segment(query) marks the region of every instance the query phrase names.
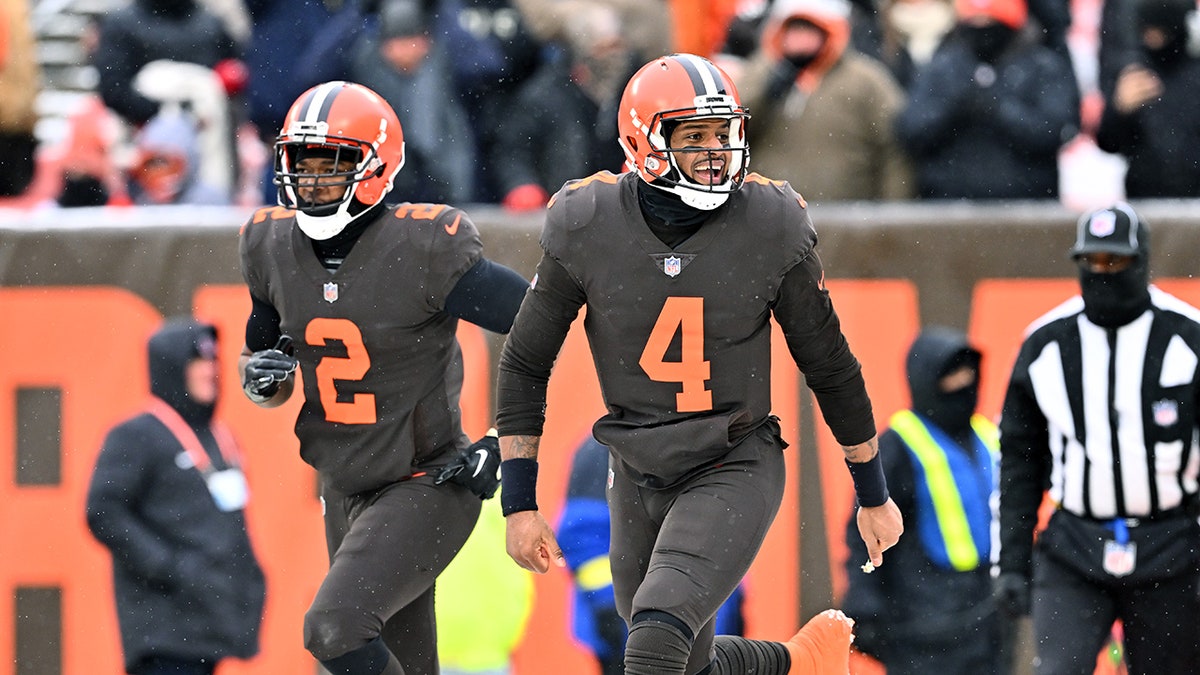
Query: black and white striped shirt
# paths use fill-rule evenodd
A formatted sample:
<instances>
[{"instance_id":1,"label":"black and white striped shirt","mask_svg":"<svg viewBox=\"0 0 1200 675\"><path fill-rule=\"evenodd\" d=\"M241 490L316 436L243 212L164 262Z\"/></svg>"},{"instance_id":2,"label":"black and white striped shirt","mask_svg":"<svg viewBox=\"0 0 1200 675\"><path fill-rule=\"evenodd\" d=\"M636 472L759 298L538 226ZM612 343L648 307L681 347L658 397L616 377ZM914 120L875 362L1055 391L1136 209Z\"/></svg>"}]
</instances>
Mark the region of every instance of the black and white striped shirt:
<instances>
[{"instance_id":1,"label":"black and white striped shirt","mask_svg":"<svg viewBox=\"0 0 1200 675\"><path fill-rule=\"evenodd\" d=\"M1030 325L1016 361L1006 395L1001 421L1001 547L1029 551L1037 510L1045 489L1058 507L1085 518L1099 519L1151 517L1178 508L1197 494L1200 454L1197 428L1200 400L1200 310L1152 286L1150 309L1129 324L1113 329L1096 326L1084 316L1082 298L1075 296Z\"/></svg>"}]
</instances>

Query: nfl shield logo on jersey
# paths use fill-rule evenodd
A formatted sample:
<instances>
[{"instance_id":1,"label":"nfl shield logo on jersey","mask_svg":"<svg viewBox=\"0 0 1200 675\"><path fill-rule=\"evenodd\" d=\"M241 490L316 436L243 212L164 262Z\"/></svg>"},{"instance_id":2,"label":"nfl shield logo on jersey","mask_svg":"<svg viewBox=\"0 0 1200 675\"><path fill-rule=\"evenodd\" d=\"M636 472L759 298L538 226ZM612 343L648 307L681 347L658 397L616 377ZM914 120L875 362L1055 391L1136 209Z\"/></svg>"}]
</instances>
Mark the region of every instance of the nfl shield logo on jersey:
<instances>
[{"instance_id":1,"label":"nfl shield logo on jersey","mask_svg":"<svg viewBox=\"0 0 1200 675\"><path fill-rule=\"evenodd\" d=\"M1156 424L1161 427L1168 427L1174 425L1178 420L1178 401L1165 399L1157 401L1152 404L1153 417Z\"/></svg>"},{"instance_id":2,"label":"nfl shield logo on jersey","mask_svg":"<svg viewBox=\"0 0 1200 675\"><path fill-rule=\"evenodd\" d=\"M676 256L671 256L664 259L664 271L668 276L675 277L681 272L681 259Z\"/></svg>"},{"instance_id":3,"label":"nfl shield logo on jersey","mask_svg":"<svg viewBox=\"0 0 1200 675\"><path fill-rule=\"evenodd\" d=\"M323 297L326 302L333 303L338 299L339 292L338 285L332 282L328 282L324 284L323 291Z\"/></svg>"}]
</instances>

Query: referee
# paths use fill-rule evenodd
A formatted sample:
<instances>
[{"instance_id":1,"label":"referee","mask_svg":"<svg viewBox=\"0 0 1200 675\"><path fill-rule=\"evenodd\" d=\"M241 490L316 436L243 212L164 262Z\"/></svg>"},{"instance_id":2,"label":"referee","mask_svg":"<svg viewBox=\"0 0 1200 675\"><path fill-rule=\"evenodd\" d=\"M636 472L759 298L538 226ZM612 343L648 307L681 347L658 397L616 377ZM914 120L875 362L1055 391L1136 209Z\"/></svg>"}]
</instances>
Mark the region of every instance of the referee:
<instances>
[{"instance_id":1,"label":"referee","mask_svg":"<svg viewBox=\"0 0 1200 675\"><path fill-rule=\"evenodd\" d=\"M1197 522L1198 424L1200 341L1200 311L1149 284L1149 234L1146 223L1124 202L1081 217L1071 257L1078 263L1081 292L1029 326L1011 375L1000 423L1000 570L995 589L999 607L1012 617L1032 612L1039 675L1090 675L1115 619L1122 620L1130 675L1182 675L1200 672L1200 599L1200 526ZM1033 538L1044 496L1054 509L1044 530Z\"/></svg>"}]
</instances>

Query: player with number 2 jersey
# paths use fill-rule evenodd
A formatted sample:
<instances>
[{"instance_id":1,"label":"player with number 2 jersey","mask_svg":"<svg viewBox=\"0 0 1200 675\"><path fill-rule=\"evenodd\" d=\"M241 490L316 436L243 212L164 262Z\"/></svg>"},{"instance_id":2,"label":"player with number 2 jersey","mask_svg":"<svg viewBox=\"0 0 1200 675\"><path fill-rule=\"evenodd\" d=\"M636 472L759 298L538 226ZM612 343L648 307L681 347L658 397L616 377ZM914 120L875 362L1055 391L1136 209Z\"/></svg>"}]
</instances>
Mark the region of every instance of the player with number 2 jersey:
<instances>
[{"instance_id":1,"label":"player with number 2 jersey","mask_svg":"<svg viewBox=\"0 0 1200 675\"><path fill-rule=\"evenodd\" d=\"M289 111L275 148L275 172L280 206L259 210L241 230L241 268L252 299L240 369L245 396L261 407L281 406L293 392L296 368L302 373L303 401L295 425L302 458L319 472L330 567L304 617L304 645L327 672L348 675L396 675L438 672L433 583L470 536L485 499L495 492L498 446L493 437L471 444L461 428L459 401L464 366L455 334L460 318L496 332L507 332L528 286L518 274L483 257L478 231L463 211L443 204L385 203L394 177L404 163L403 133L393 109L373 91L358 84L336 81L317 85L300 96Z\"/></svg>"}]
</instances>

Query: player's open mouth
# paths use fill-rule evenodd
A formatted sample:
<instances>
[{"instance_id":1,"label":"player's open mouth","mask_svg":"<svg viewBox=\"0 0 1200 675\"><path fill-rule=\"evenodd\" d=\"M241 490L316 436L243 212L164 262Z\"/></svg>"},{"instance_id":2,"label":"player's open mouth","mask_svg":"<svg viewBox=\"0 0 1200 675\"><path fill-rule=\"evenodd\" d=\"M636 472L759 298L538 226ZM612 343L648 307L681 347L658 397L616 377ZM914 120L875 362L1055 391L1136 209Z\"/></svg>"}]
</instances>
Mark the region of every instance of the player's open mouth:
<instances>
[{"instance_id":1,"label":"player's open mouth","mask_svg":"<svg viewBox=\"0 0 1200 675\"><path fill-rule=\"evenodd\" d=\"M706 185L714 185L722 183L724 179L724 163L719 161L701 162L695 165L693 169L693 179L698 183Z\"/></svg>"}]
</instances>

